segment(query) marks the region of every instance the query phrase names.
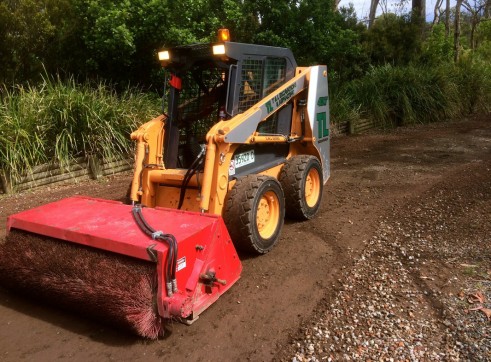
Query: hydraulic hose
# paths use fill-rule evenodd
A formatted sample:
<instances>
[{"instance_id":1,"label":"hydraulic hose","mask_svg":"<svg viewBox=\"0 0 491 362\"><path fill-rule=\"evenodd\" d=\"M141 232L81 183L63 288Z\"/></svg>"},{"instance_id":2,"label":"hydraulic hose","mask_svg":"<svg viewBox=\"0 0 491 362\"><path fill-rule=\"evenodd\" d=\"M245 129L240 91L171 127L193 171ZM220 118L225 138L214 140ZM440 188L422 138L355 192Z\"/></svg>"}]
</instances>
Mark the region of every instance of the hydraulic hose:
<instances>
[{"instance_id":1,"label":"hydraulic hose","mask_svg":"<svg viewBox=\"0 0 491 362\"><path fill-rule=\"evenodd\" d=\"M170 238L167 236L171 234L164 234L160 231L157 231L150 226L145 220L141 211L141 207L139 206L133 208L134 215L138 225L146 234L150 236L155 240L165 241L169 245L169 249L168 256L166 260L166 284L167 292L168 296L171 296L173 291L177 291L177 284L175 280L175 269L177 254L177 242L173 236Z\"/></svg>"},{"instance_id":2,"label":"hydraulic hose","mask_svg":"<svg viewBox=\"0 0 491 362\"><path fill-rule=\"evenodd\" d=\"M166 242L169 248L168 254L165 263L165 269L166 271L165 280L168 297L172 296L173 292L177 292L176 270L177 264L178 243L175 237L171 234L165 234L161 231L158 231L151 227L145 219L142 213L142 205L135 205L132 210L132 213L137 224L144 233L156 240Z\"/></svg>"},{"instance_id":3,"label":"hydraulic hose","mask_svg":"<svg viewBox=\"0 0 491 362\"><path fill-rule=\"evenodd\" d=\"M184 202L185 192L189 183L189 182L194 175L198 170L203 163L203 158L201 158L200 162L194 167L189 169L185 176L185 177L181 186L180 196L179 200L178 209L181 209L183 202Z\"/></svg>"},{"instance_id":4,"label":"hydraulic hose","mask_svg":"<svg viewBox=\"0 0 491 362\"><path fill-rule=\"evenodd\" d=\"M137 224L143 232L154 239L163 240L169 244L169 250L168 257L166 260L166 284L171 282L171 268L172 264L174 244L168 242L168 240L155 237L160 235L155 234L155 230L149 225L143 217L141 210L141 205L135 205L132 210L133 215Z\"/></svg>"},{"instance_id":5,"label":"hydraulic hose","mask_svg":"<svg viewBox=\"0 0 491 362\"><path fill-rule=\"evenodd\" d=\"M181 209L182 205L184 201L185 193L187 186L192 177L196 172L202 163L203 159L204 159L205 149L203 148L197 157L193 162L187 171L184 177L181 187L179 201L177 209Z\"/></svg>"}]
</instances>

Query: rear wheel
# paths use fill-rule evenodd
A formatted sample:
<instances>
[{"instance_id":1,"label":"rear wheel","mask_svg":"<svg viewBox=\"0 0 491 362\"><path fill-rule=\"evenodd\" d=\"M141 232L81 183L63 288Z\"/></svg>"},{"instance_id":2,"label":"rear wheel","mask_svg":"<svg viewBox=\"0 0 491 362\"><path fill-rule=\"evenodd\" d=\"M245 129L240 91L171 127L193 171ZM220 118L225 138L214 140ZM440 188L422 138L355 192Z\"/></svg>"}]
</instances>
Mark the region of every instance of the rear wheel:
<instances>
[{"instance_id":1,"label":"rear wheel","mask_svg":"<svg viewBox=\"0 0 491 362\"><path fill-rule=\"evenodd\" d=\"M306 220L311 219L318 213L322 199L323 185L322 169L319 161L316 157L308 155L302 155L290 158L285 164L280 173L279 180L285 193L286 215L290 218L301 220Z\"/></svg>"},{"instance_id":2,"label":"rear wheel","mask_svg":"<svg viewBox=\"0 0 491 362\"><path fill-rule=\"evenodd\" d=\"M228 195L223 215L224 220L234 243L237 248L243 251L260 254L264 254L271 250L278 240L284 220L284 195L281 186L277 180L271 177L262 175L249 175L238 179L236 183Z\"/></svg>"}]
</instances>

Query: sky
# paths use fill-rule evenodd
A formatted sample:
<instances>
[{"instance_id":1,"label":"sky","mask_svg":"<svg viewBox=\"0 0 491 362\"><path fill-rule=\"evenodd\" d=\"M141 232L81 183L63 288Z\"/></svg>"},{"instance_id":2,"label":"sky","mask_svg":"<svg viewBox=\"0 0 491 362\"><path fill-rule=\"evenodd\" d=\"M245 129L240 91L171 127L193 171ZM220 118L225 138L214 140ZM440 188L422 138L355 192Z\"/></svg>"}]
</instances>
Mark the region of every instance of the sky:
<instances>
[{"instance_id":1,"label":"sky","mask_svg":"<svg viewBox=\"0 0 491 362\"><path fill-rule=\"evenodd\" d=\"M363 19L368 18L370 7L371 0L341 0L339 6L348 6L350 2L353 4L356 11L357 17L362 20ZM402 7L398 5L402 2L399 0L387 0L387 7L389 12L393 12L397 14L406 13L409 11L411 4L411 0L405 0L405 6ZM435 3L435 0L426 0L426 17L427 21L431 21L433 19L433 15ZM380 5L377 10L377 15L380 15L382 13L382 9ZM455 7L455 0L451 0L451 5ZM380 0L380 4L383 2Z\"/></svg>"}]
</instances>

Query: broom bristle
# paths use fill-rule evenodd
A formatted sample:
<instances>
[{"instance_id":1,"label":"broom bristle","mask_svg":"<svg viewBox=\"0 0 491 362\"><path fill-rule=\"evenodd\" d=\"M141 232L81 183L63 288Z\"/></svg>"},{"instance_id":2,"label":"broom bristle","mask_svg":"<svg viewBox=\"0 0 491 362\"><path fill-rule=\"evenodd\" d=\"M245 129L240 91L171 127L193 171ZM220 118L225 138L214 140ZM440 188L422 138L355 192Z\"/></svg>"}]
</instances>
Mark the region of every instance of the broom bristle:
<instances>
[{"instance_id":1,"label":"broom bristle","mask_svg":"<svg viewBox=\"0 0 491 362\"><path fill-rule=\"evenodd\" d=\"M37 298L85 316L90 316L111 324L126 328L143 337L153 339L163 335L164 324L156 309L155 296L157 290L156 267L153 263L105 251L26 232L14 230L9 233L4 243L0 244L0 284L6 287Z\"/></svg>"}]
</instances>

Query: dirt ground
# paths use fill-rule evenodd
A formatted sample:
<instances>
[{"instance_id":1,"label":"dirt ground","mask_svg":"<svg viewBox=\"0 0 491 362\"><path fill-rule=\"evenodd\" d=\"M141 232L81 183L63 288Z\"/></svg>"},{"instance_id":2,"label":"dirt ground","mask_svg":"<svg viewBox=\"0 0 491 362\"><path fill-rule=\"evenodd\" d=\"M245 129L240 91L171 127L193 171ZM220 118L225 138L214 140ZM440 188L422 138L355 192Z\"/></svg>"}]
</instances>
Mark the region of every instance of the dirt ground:
<instances>
[{"instance_id":1,"label":"dirt ground","mask_svg":"<svg viewBox=\"0 0 491 362\"><path fill-rule=\"evenodd\" d=\"M421 263L416 270L410 258L406 270L416 289L437 292L449 299L473 291L467 280L491 281L490 244L491 120L491 116L453 122L398 129L385 133L333 138L331 146L332 174L325 188L321 212L314 220L300 223L286 221L280 241L272 251L264 256L243 258L242 278L191 326L171 323L166 338L156 341L146 341L73 313L69 313L18 296L0 288L0 361L69 359L75 361L100 360L155 360L224 361L247 360L259 361L280 360L344 360L357 357L327 337L321 343L310 336L313 328L319 328L319 318L323 318L323 329L336 329L356 322L330 315L333 306L341 300L348 309L357 309L359 296L370 296L371 284L375 279L373 266L387 272L397 281L399 270L394 268L392 259L383 255L393 249L406 255L406 247L416 240L412 230L421 229L417 245L411 251ZM121 200L131 177L127 174L76 185L40 189L11 196L0 196L0 223L5 224L7 215L75 194ZM435 320L435 329L430 333L436 349L449 340L441 341L439 335L445 335L448 319L442 299L434 298L426 315ZM490 340L490 327L484 316L471 322ZM368 347L359 351L359 358L365 360L383 355ZM475 355L462 349L457 351L463 359L482 356L486 359L486 351ZM405 306L411 298L399 292L394 302ZM452 248L443 249L448 241L470 243L471 249L450 243ZM385 356L397 358L397 351L385 348ZM464 210L462 200L473 200L473 207ZM478 314L462 313L459 323ZM454 355L442 348L443 358ZM462 229L469 237L461 239ZM417 314L416 306L410 313ZM6 233L2 228L0 238Z\"/></svg>"}]
</instances>

